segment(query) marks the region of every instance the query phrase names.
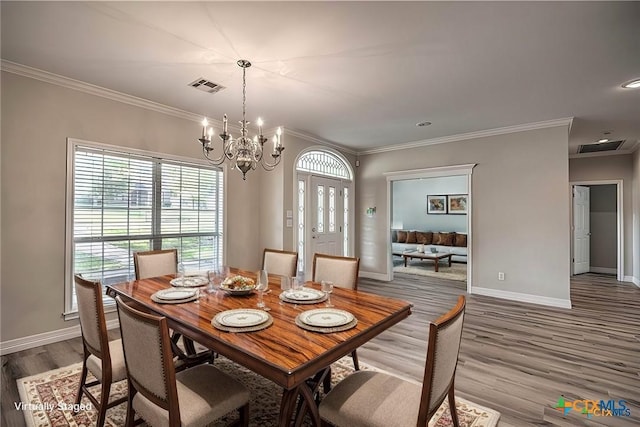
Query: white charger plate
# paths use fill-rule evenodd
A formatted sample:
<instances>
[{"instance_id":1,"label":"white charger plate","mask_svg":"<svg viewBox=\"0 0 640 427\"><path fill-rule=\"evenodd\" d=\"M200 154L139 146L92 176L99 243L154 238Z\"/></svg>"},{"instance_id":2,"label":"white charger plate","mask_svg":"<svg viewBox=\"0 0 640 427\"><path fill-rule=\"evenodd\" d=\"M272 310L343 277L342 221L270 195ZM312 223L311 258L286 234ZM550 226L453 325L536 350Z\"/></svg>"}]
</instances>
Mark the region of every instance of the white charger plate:
<instances>
[{"instance_id":1,"label":"white charger plate","mask_svg":"<svg viewBox=\"0 0 640 427\"><path fill-rule=\"evenodd\" d=\"M299 315L299 319L304 323L311 326L330 328L345 325L353 321L355 316L349 312L343 310L328 308L322 308L305 311Z\"/></svg>"},{"instance_id":2,"label":"white charger plate","mask_svg":"<svg viewBox=\"0 0 640 427\"><path fill-rule=\"evenodd\" d=\"M159 291L154 294L158 299L167 300L182 300L194 297L196 295L196 291L191 289L181 289L174 288L170 289L167 289Z\"/></svg>"},{"instance_id":3,"label":"white charger plate","mask_svg":"<svg viewBox=\"0 0 640 427\"><path fill-rule=\"evenodd\" d=\"M187 277L177 278L171 280L170 283L172 286L181 287L197 287L206 285L209 283L208 278L203 277L199 276L191 276Z\"/></svg>"},{"instance_id":4,"label":"white charger plate","mask_svg":"<svg viewBox=\"0 0 640 427\"><path fill-rule=\"evenodd\" d=\"M214 317L214 320L224 326L238 328L242 328L254 326L267 322L270 318L269 314L263 310L253 309L235 309L225 311L218 314Z\"/></svg>"},{"instance_id":5,"label":"white charger plate","mask_svg":"<svg viewBox=\"0 0 640 427\"><path fill-rule=\"evenodd\" d=\"M304 287L299 289L294 290L292 289L284 291L281 295L285 298L289 300L296 301L306 301L319 300L326 296L324 292L311 288Z\"/></svg>"}]
</instances>

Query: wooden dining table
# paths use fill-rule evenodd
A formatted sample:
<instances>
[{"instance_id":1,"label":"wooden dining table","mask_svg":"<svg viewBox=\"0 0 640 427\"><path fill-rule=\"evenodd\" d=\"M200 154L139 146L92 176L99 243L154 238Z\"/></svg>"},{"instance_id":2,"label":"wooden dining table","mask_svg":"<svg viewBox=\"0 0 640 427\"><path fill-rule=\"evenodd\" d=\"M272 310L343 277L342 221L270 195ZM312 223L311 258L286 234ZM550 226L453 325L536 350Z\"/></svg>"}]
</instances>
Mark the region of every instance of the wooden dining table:
<instances>
[{"instance_id":1,"label":"wooden dining table","mask_svg":"<svg viewBox=\"0 0 640 427\"><path fill-rule=\"evenodd\" d=\"M346 310L355 316L357 323L353 328L342 332L324 333L306 330L296 325L295 319L303 311L325 307L325 302L314 304L294 304L286 302L280 303L280 276L269 275L269 291L263 296L274 323L268 328L253 332L227 332L212 326L212 320L217 314L227 310L249 308L256 308L258 298L256 293L243 296L231 295L219 289L211 293L200 287L200 297L197 301L179 304L158 304L150 298L155 292L172 287L170 282L175 276L168 275L132 281L107 286L107 294L113 297L118 295L126 301L133 301L147 311L167 318L170 328L187 337L270 380L283 388L278 424L283 427L291 424L299 396L315 425L319 425L319 414L313 390L308 381L319 373L329 371L330 364L351 353L366 342L410 315L412 304L406 301L335 286L330 299L335 309ZM232 268L230 273L256 279L256 273ZM320 290L320 283L306 282L305 286Z\"/></svg>"}]
</instances>

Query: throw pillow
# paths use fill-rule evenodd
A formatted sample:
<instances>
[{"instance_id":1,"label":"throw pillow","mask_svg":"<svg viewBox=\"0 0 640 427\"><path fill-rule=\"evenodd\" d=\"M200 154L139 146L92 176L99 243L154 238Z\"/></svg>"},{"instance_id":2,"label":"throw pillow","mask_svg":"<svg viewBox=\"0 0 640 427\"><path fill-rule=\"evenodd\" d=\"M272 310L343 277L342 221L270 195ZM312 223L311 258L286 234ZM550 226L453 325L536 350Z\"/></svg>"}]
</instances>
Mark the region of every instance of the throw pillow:
<instances>
[{"instance_id":1,"label":"throw pillow","mask_svg":"<svg viewBox=\"0 0 640 427\"><path fill-rule=\"evenodd\" d=\"M449 246L453 246L454 236L455 233L443 232L439 232L441 233L434 233L434 244L438 245ZM438 240L436 244L435 240L435 235L438 234Z\"/></svg>"},{"instance_id":2,"label":"throw pillow","mask_svg":"<svg viewBox=\"0 0 640 427\"><path fill-rule=\"evenodd\" d=\"M455 246L460 247L467 247L467 234L464 234L456 233L455 240Z\"/></svg>"},{"instance_id":3,"label":"throw pillow","mask_svg":"<svg viewBox=\"0 0 640 427\"><path fill-rule=\"evenodd\" d=\"M422 244L432 244L433 238L433 232L418 232L420 231L416 232L416 237L417 243Z\"/></svg>"},{"instance_id":4,"label":"throw pillow","mask_svg":"<svg viewBox=\"0 0 640 427\"><path fill-rule=\"evenodd\" d=\"M397 230L392 230L391 233L391 238L392 242L396 242L398 241L397 238Z\"/></svg>"},{"instance_id":5,"label":"throw pillow","mask_svg":"<svg viewBox=\"0 0 640 427\"><path fill-rule=\"evenodd\" d=\"M432 243L434 245L438 245L439 243L440 235L441 234L437 232L433 232Z\"/></svg>"},{"instance_id":6,"label":"throw pillow","mask_svg":"<svg viewBox=\"0 0 640 427\"><path fill-rule=\"evenodd\" d=\"M446 233L433 233L433 238L432 243L435 245L444 245L445 235Z\"/></svg>"},{"instance_id":7,"label":"throw pillow","mask_svg":"<svg viewBox=\"0 0 640 427\"><path fill-rule=\"evenodd\" d=\"M414 231L409 231L407 234L407 236L406 243L410 244L415 243L417 243L416 234L416 232Z\"/></svg>"},{"instance_id":8,"label":"throw pillow","mask_svg":"<svg viewBox=\"0 0 640 427\"><path fill-rule=\"evenodd\" d=\"M397 231L397 242L400 243L405 243L407 238L407 232L405 231Z\"/></svg>"}]
</instances>

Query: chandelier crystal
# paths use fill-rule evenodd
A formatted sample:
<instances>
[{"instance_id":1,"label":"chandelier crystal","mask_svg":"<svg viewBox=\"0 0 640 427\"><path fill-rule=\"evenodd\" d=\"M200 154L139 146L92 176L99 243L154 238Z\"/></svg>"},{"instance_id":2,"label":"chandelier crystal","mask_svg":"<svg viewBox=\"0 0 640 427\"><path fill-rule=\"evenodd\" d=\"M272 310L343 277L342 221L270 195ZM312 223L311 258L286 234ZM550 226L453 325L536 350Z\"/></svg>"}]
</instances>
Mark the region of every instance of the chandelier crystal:
<instances>
[{"instance_id":1,"label":"chandelier crystal","mask_svg":"<svg viewBox=\"0 0 640 427\"><path fill-rule=\"evenodd\" d=\"M215 165L221 165L226 159L233 164L232 169L236 169L241 172L244 180L246 180L246 173L251 170L255 170L259 163L267 171L272 171L279 164L284 147L281 139L282 131L279 126L273 138L273 149L270 154L273 159L271 164L264 158L264 146L268 139L263 136L262 129L263 123L261 119L257 119L258 133L251 139L248 135L247 125L251 122L246 121L246 69L252 65L248 60L241 59L236 62L243 69L242 104L242 115L240 136L234 139L227 129L227 115L223 115L223 131L218 135L222 144L222 152L217 158L212 157L213 146L212 139L214 132L213 128L209 126L206 118L202 121L203 128L202 137L197 140L202 144L204 157L211 163Z\"/></svg>"}]
</instances>

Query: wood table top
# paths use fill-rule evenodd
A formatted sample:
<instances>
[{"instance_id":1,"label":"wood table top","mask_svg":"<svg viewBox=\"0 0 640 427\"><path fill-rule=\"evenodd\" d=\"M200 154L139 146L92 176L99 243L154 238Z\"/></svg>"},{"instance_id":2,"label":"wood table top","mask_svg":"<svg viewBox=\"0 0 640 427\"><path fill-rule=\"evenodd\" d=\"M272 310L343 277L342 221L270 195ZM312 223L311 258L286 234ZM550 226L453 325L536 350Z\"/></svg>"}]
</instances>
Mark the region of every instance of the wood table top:
<instances>
[{"instance_id":1,"label":"wood table top","mask_svg":"<svg viewBox=\"0 0 640 427\"><path fill-rule=\"evenodd\" d=\"M280 276L269 276L269 293L263 296L273 318L273 324L265 329L253 332L224 332L212 326L211 321L216 314L227 310L243 308L256 308L258 298L256 293L244 296L233 296L223 292L208 293L202 287L200 292L206 294L196 302L177 304L159 304L151 301L151 295L160 290L170 288L170 280L176 276L168 275L107 286L108 294L113 297L120 295L126 300L134 300L148 311L167 317L170 327L201 344L258 373L287 389L292 389L322 369L351 352L372 338L410 315L412 304L405 301L364 292L335 287L331 296L331 301L336 309L346 310L354 315L358 321L355 327L346 331L331 333L321 333L304 330L295 324L295 318L303 311L325 307L324 302L315 304L280 304ZM232 273L255 279L255 272L232 269ZM308 282L304 286L320 289L320 284Z\"/></svg>"}]
</instances>

